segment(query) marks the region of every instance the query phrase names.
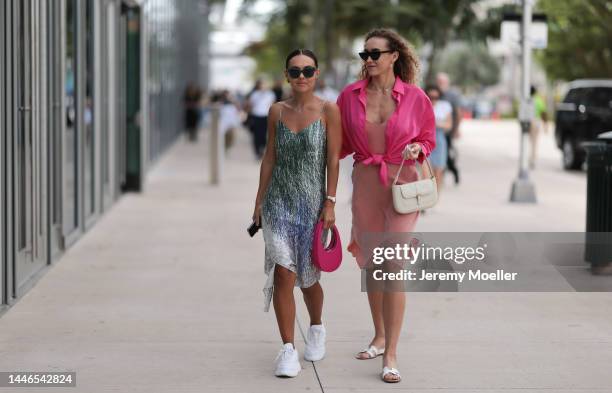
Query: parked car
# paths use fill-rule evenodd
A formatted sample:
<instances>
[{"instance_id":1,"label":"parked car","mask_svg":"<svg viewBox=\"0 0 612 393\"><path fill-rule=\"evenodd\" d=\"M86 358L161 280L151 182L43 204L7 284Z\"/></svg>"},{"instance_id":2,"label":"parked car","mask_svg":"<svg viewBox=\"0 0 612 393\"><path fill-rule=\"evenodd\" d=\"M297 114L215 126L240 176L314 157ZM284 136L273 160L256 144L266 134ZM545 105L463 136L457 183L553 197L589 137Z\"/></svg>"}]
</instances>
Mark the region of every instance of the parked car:
<instances>
[{"instance_id":1,"label":"parked car","mask_svg":"<svg viewBox=\"0 0 612 393\"><path fill-rule=\"evenodd\" d=\"M612 130L612 80L577 80L569 83L569 89L562 103L557 105L555 117L555 137L557 146L561 149L563 167L568 170L581 169L586 157L586 152L581 146L581 142L592 140L596 138L598 134Z\"/></svg>"}]
</instances>

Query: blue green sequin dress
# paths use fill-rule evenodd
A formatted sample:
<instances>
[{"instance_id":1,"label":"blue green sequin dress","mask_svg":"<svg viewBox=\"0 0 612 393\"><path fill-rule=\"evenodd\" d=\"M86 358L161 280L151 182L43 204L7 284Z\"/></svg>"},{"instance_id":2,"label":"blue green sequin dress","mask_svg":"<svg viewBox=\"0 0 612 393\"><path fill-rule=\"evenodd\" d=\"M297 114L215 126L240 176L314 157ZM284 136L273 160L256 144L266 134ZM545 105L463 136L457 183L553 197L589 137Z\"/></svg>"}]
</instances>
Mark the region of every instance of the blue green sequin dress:
<instances>
[{"instance_id":1,"label":"blue green sequin dress","mask_svg":"<svg viewBox=\"0 0 612 393\"><path fill-rule=\"evenodd\" d=\"M325 200L326 158L326 130L321 117L296 133L290 130L280 119L277 123L275 141L276 160L271 179L262 204L262 227L265 244L265 273L268 277L264 289L264 311L268 312L273 292L274 266L278 264L296 273L296 287L307 288L315 284L320 278L320 270L311 262L311 250L314 227L319 217Z\"/></svg>"}]
</instances>

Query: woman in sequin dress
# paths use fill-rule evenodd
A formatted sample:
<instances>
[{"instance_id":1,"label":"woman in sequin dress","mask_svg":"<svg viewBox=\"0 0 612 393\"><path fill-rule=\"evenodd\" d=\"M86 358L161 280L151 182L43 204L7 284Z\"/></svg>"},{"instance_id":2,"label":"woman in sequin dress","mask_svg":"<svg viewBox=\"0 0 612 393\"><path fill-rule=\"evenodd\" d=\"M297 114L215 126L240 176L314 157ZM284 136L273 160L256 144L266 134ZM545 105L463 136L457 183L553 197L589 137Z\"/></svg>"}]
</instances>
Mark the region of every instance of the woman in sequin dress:
<instances>
[{"instance_id":1,"label":"woman in sequin dress","mask_svg":"<svg viewBox=\"0 0 612 393\"><path fill-rule=\"evenodd\" d=\"M294 342L295 303L293 293L294 285L301 288L310 317L310 324L304 356L306 360L314 361L322 359L325 352L325 331L321 319L323 300L323 292L319 282L320 272L311 261L312 237L317 220L324 220L324 228L329 229L335 222L334 207L339 168L339 158L342 141L339 109L335 103L323 101L314 95L315 84L319 74L317 57L309 50L296 50L287 56L285 73L292 90L292 98L275 104L271 107L268 118L268 143L261 166L259 186L256 199L253 220L262 226L265 245L265 272L267 279L264 289L265 301L264 310L268 311L272 299L283 345L276 362L276 376L295 377L301 368Z\"/></svg>"}]
</instances>

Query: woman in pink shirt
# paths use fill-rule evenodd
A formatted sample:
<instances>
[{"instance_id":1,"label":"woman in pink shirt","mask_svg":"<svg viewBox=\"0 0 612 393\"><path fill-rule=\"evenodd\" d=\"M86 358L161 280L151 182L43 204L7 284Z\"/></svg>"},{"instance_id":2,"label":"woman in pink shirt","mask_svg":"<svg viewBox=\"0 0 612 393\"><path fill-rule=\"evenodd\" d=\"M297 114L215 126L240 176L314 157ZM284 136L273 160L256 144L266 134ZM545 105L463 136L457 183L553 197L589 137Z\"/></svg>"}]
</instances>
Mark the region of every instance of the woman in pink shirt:
<instances>
[{"instance_id":1,"label":"woman in pink shirt","mask_svg":"<svg viewBox=\"0 0 612 393\"><path fill-rule=\"evenodd\" d=\"M391 193L391 184L402 160L407 160L399 177L399 184L415 181L418 177L415 160L422 162L435 146L435 118L431 103L424 92L414 85L418 69L418 59L407 42L394 31L387 29L376 29L367 34L363 52L359 53L363 61L360 80L347 86L338 97L343 130L343 145L341 158L354 153L352 209L353 216L351 238L348 249L354 256L362 269L366 269L368 298L374 325L374 337L367 348L356 355L360 360L371 359L383 354L383 371L381 375L384 382L399 382L401 377L397 367L397 345L404 315L405 295L402 290L382 290L376 287L372 278L373 265L364 240L366 234L380 232L406 233L414 231L419 212L404 215L394 212ZM393 264L384 263L385 267L393 269Z\"/></svg>"}]
</instances>

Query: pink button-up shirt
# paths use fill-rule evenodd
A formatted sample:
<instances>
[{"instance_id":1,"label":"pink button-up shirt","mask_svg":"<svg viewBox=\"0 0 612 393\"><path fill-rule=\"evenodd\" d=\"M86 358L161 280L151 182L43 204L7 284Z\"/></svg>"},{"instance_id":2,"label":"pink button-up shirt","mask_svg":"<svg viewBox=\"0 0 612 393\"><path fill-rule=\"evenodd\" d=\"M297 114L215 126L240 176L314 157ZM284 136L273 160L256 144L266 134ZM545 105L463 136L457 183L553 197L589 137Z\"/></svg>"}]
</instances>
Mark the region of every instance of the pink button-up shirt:
<instances>
[{"instance_id":1,"label":"pink button-up shirt","mask_svg":"<svg viewBox=\"0 0 612 393\"><path fill-rule=\"evenodd\" d=\"M387 163L398 164L402 163L402 153L406 145L412 143L420 143L422 151L417 161L422 162L431 152L435 146L435 118L431 102L422 89L412 84L406 83L397 77L393 88L392 96L396 103L396 109L388 120L386 125L385 136L386 147L385 154L372 154L369 149L367 136L365 131L366 111L366 90L369 80L360 80L347 86L338 97L337 103L340 109L343 132L343 139L341 159L353 153L355 161L368 165L380 165L379 178L384 185L388 185L387 168ZM413 160L406 160L406 164L414 164Z\"/></svg>"}]
</instances>

